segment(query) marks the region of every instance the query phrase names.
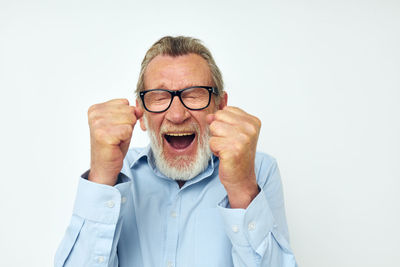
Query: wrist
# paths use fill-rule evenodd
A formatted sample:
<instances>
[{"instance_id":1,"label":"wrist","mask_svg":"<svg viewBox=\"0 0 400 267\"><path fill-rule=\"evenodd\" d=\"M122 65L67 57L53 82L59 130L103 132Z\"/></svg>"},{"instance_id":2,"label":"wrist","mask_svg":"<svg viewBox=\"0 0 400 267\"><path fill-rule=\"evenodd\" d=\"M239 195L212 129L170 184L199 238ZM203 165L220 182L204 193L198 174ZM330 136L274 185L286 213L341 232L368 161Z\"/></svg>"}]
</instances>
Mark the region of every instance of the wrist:
<instances>
[{"instance_id":1,"label":"wrist","mask_svg":"<svg viewBox=\"0 0 400 267\"><path fill-rule=\"evenodd\" d=\"M260 190L256 181L256 179L249 180L244 183L239 185L235 185L225 186L227 193L230 206L230 207L235 209L237 208L246 209L258 194Z\"/></svg>"},{"instance_id":2,"label":"wrist","mask_svg":"<svg viewBox=\"0 0 400 267\"><path fill-rule=\"evenodd\" d=\"M99 171L94 170L96 169L91 169L89 172L88 179L89 181L97 183L102 184L113 186L116 184L117 178L118 175L109 174Z\"/></svg>"}]
</instances>

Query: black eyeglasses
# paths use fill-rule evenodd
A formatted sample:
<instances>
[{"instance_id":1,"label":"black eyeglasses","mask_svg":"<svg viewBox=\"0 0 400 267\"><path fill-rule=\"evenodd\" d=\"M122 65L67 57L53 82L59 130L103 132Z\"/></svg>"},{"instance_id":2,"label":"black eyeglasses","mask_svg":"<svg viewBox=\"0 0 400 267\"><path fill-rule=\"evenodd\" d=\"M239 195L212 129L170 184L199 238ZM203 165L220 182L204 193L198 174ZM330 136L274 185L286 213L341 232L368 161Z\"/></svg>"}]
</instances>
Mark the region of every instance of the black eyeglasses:
<instances>
[{"instance_id":1,"label":"black eyeglasses","mask_svg":"<svg viewBox=\"0 0 400 267\"><path fill-rule=\"evenodd\" d=\"M181 102L187 109L192 110L201 110L206 108L209 106L211 98L211 93L218 95L218 89L214 87L204 86L194 86L175 91L164 89L152 89L140 92L139 94L142 101L144 107L147 111L155 113L160 113L166 111L170 107L174 97L178 96Z\"/></svg>"}]
</instances>

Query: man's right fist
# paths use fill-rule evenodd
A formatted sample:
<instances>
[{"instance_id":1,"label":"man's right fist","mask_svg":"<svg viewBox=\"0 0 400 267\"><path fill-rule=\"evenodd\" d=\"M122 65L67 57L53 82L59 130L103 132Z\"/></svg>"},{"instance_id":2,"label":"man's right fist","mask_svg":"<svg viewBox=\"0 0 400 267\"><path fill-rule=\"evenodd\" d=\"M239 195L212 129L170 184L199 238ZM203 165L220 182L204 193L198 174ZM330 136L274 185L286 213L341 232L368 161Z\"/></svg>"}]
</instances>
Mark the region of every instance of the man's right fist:
<instances>
[{"instance_id":1,"label":"man's right fist","mask_svg":"<svg viewBox=\"0 0 400 267\"><path fill-rule=\"evenodd\" d=\"M88 118L90 130L91 142L91 166L88 179L94 182L115 186L118 175L122 168L123 160L128 150L133 130L136 123L142 116L143 112L141 108L130 106L127 99L115 99L104 103L96 104L90 107L88 111Z\"/></svg>"}]
</instances>

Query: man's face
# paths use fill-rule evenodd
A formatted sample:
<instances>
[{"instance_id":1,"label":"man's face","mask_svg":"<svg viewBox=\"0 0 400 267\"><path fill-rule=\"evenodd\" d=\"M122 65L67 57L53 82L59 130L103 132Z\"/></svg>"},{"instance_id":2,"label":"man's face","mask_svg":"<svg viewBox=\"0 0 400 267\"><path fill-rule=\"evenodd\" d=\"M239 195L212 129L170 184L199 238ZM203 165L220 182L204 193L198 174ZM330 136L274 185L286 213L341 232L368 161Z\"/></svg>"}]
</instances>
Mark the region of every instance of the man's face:
<instances>
[{"instance_id":1,"label":"man's face","mask_svg":"<svg viewBox=\"0 0 400 267\"><path fill-rule=\"evenodd\" d=\"M206 121L206 115L212 113L226 105L226 94L221 98L219 106L215 105L214 97L213 95L209 106L205 109L196 111L185 108L178 97L174 97L170 107L165 112L159 113L144 112L144 118L140 120L141 129L149 131L157 166L164 174L178 180L187 180L194 177L206 167L211 154L208 143L208 125ZM145 73L144 82L146 89L162 89L177 90L193 86L214 86L210 70L206 61L201 57L195 54L189 54L184 56L174 57L160 55L154 58L149 64Z\"/></svg>"}]
</instances>

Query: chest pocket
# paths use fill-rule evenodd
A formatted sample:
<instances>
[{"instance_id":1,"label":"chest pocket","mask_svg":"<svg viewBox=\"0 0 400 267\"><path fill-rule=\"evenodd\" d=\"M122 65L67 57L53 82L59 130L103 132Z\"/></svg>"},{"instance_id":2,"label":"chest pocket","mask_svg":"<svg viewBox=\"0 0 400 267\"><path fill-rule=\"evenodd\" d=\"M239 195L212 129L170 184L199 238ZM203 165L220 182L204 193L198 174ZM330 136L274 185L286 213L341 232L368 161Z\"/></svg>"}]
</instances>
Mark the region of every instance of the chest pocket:
<instances>
[{"instance_id":1,"label":"chest pocket","mask_svg":"<svg viewBox=\"0 0 400 267\"><path fill-rule=\"evenodd\" d=\"M198 267L218 267L225 266L223 267L233 266L231 253L232 247L231 243L225 232L222 218L216 207L214 208L209 208L198 211L196 215L195 242L195 266Z\"/></svg>"}]
</instances>

